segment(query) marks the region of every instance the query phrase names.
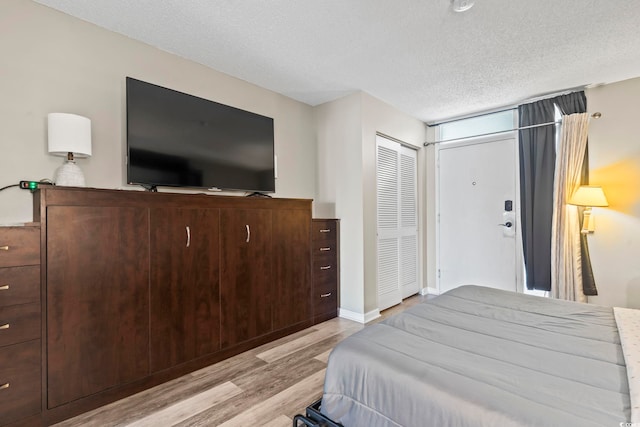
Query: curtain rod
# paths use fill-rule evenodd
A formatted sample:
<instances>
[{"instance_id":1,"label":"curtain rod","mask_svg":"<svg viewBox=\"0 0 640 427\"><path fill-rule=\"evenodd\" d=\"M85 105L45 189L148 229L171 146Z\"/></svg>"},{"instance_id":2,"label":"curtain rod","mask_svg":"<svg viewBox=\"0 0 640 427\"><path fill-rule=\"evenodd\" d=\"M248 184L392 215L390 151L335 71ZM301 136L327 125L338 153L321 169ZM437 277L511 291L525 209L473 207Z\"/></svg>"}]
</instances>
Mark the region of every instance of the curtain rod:
<instances>
[{"instance_id":1,"label":"curtain rod","mask_svg":"<svg viewBox=\"0 0 640 427\"><path fill-rule=\"evenodd\" d=\"M497 110L483 112L483 113L462 117L447 120L430 124L426 123L427 127L436 127L440 125L474 118L486 116L508 111L516 110L517 106L515 107L505 108Z\"/></svg>"},{"instance_id":2,"label":"curtain rod","mask_svg":"<svg viewBox=\"0 0 640 427\"><path fill-rule=\"evenodd\" d=\"M532 125L525 126L504 130L486 133L477 135L473 135L459 138L454 138L443 140L436 141L432 142L426 142L423 144L425 147L441 143L478 137L489 136L504 133L522 130L540 127L554 125L562 123L561 119L560 121L555 121ZM592 118L597 119L603 115L599 112L596 112L590 115ZM492 114L492 113L483 114L483 115ZM507 110L501 110L504 111L509 111Z\"/></svg>"},{"instance_id":3,"label":"curtain rod","mask_svg":"<svg viewBox=\"0 0 640 427\"><path fill-rule=\"evenodd\" d=\"M583 91L593 85L584 85L563 90L558 92L554 92L532 97L519 102L519 104L510 106L496 107L499 109L486 111L479 114L473 114L450 119L443 121L430 124L426 123L427 127L435 127L443 124L489 115L507 111L517 110L520 105L527 104L544 99L547 99L556 97L579 91Z\"/></svg>"}]
</instances>

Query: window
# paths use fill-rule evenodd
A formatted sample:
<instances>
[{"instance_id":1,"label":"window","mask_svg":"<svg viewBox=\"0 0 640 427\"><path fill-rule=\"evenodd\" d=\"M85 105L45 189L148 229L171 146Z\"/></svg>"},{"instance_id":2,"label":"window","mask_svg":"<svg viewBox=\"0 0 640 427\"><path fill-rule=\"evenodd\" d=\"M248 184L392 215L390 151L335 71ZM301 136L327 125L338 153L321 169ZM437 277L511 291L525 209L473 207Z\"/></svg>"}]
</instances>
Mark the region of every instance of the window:
<instances>
[{"instance_id":1,"label":"window","mask_svg":"<svg viewBox=\"0 0 640 427\"><path fill-rule=\"evenodd\" d=\"M516 110L511 109L494 113L484 114L479 116L447 122L438 126L439 130L439 141L446 141L490 134L513 130L515 126L515 120Z\"/></svg>"}]
</instances>

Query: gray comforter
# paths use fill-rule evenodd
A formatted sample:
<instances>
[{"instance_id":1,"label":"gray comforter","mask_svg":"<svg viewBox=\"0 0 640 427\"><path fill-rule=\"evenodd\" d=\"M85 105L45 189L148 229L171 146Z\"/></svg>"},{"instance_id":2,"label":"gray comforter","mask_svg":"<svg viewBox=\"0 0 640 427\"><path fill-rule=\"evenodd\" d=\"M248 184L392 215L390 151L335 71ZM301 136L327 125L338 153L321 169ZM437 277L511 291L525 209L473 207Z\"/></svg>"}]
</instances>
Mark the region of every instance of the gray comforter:
<instances>
[{"instance_id":1,"label":"gray comforter","mask_svg":"<svg viewBox=\"0 0 640 427\"><path fill-rule=\"evenodd\" d=\"M607 426L616 427L630 417L629 391L624 358L612 308L554 300L475 286L462 286L377 324L367 327L340 343L331 354L326 374L322 407L323 414L346 426L401 426L410 427L435 426Z\"/></svg>"}]
</instances>

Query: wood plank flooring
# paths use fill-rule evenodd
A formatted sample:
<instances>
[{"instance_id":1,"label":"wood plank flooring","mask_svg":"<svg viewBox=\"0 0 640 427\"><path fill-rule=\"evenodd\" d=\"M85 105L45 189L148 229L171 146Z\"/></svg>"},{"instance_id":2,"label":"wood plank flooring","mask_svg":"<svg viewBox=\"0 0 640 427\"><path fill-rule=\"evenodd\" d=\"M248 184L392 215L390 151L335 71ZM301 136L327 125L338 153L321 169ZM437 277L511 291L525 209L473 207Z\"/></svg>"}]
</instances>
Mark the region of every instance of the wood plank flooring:
<instances>
[{"instance_id":1,"label":"wood plank flooring","mask_svg":"<svg viewBox=\"0 0 640 427\"><path fill-rule=\"evenodd\" d=\"M58 427L93 426L131 426L140 427L175 426L184 427L207 426L222 426L226 427L258 425L270 427L291 427L294 414L304 413L306 406L321 397L325 371L329 353L337 343L366 326L344 319L336 318L259 347L153 388L57 424ZM375 323L427 299L418 295L407 299L401 304L384 311L381 317L370 323Z\"/></svg>"}]
</instances>

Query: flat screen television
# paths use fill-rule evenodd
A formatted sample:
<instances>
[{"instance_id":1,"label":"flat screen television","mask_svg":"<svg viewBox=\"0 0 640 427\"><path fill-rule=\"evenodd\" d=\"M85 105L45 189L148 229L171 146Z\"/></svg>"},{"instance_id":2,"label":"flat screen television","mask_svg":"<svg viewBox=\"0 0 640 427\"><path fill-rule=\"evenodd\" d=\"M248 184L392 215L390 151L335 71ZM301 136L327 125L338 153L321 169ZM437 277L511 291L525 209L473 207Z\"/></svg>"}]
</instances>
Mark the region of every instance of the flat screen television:
<instances>
[{"instance_id":1,"label":"flat screen television","mask_svg":"<svg viewBox=\"0 0 640 427\"><path fill-rule=\"evenodd\" d=\"M274 122L271 118L127 77L126 81L127 153L127 182L151 189L161 186L202 188L270 193L275 191L274 134Z\"/></svg>"}]
</instances>

